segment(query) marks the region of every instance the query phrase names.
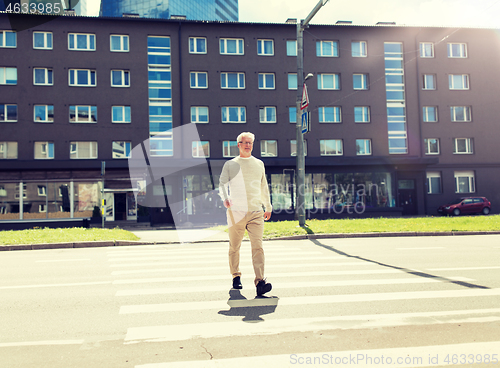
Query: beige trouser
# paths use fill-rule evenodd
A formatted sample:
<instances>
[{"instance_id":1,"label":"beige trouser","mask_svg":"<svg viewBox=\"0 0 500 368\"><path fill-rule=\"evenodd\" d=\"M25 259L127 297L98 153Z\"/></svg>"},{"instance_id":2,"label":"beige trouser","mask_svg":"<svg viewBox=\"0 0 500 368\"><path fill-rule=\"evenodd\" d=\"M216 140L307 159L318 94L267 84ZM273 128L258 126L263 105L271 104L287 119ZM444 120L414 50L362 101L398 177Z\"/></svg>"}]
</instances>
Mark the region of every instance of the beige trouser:
<instances>
[{"instance_id":1,"label":"beige trouser","mask_svg":"<svg viewBox=\"0 0 500 368\"><path fill-rule=\"evenodd\" d=\"M264 253L262 244L264 225L264 211L240 212L227 209L227 217L229 229L229 261L230 271L233 277L242 276L239 269L240 249L245 230L247 230L250 239L252 251L252 259L255 275L255 286L259 281L264 279ZM232 217L236 223L233 225Z\"/></svg>"}]
</instances>

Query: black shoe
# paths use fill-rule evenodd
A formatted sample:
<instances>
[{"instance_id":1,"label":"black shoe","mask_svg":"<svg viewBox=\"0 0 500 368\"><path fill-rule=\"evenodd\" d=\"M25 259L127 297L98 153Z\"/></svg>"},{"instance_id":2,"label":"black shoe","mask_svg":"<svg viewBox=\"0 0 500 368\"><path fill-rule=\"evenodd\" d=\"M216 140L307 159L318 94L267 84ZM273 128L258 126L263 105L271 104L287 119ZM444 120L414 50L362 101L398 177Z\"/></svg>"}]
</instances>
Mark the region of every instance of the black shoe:
<instances>
[{"instance_id":1,"label":"black shoe","mask_svg":"<svg viewBox=\"0 0 500 368\"><path fill-rule=\"evenodd\" d=\"M264 280L260 280L262 281L259 281L256 287L257 292L257 296L261 296L266 293L272 290L272 286L270 283L266 283Z\"/></svg>"},{"instance_id":2,"label":"black shoe","mask_svg":"<svg viewBox=\"0 0 500 368\"><path fill-rule=\"evenodd\" d=\"M236 289L242 289L242 285L240 280L240 276L237 276L233 278L233 288Z\"/></svg>"}]
</instances>

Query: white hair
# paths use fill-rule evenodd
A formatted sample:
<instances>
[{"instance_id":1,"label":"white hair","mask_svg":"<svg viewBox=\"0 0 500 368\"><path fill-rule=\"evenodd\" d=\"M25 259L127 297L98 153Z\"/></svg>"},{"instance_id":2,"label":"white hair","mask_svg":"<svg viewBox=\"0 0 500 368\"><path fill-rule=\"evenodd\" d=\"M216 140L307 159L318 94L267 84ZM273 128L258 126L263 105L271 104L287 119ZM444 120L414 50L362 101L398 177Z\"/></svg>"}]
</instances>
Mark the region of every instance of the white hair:
<instances>
[{"instance_id":1,"label":"white hair","mask_svg":"<svg viewBox=\"0 0 500 368\"><path fill-rule=\"evenodd\" d=\"M251 139L252 143L253 143L255 139L255 135L253 133L249 132L244 132L240 134L239 134L237 138L237 141L238 143L241 142L242 138L246 137L247 138Z\"/></svg>"}]
</instances>

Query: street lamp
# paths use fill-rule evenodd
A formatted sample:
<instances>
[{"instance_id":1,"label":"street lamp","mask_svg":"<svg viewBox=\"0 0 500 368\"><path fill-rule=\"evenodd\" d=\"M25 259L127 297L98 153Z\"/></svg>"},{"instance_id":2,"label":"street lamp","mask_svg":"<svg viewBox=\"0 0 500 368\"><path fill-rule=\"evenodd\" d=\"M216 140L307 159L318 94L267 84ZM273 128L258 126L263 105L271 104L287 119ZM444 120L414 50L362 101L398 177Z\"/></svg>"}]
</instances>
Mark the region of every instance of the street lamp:
<instances>
[{"instance_id":1,"label":"street lamp","mask_svg":"<svg viewBox=\"0 0 500 368\"><path fill-rule=\"evenodd\" d=\"M303 51L303 30L307 27L309 22L314 16L329 0L320 0L305 20L299 21L297 23L297 88L296 111L296 170L297 174L296 197L296 213L299 222L299 226L304 227L305 225L305 205L304 201L305 183L305 163L302 128L301 123L302 118L301 114L302 96L302 88L307 80L314 76L310 72L304 79L303 64L303 60L304 56Z\"/></svg>"}]
</instances>

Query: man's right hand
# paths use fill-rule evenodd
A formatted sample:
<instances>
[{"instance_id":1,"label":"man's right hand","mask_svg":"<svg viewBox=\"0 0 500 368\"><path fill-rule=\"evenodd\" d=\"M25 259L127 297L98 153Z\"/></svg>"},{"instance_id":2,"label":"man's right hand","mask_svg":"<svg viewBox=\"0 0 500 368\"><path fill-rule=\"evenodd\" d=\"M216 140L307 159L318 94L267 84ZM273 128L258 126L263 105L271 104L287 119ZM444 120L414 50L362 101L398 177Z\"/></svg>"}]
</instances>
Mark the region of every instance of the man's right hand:
<instances>
[{"instance_id":1,"label":"man's right hand","mask_svg":"<svg viewBox=\"0 0 500 368\"><path fill-rule=\"evenodd\" d=\"M228 208L232 206L232 202L231 199L228 199L224 200L223 204L225 208Z\"/></svg>"}]
</instances>

